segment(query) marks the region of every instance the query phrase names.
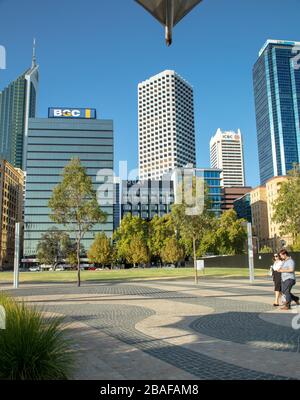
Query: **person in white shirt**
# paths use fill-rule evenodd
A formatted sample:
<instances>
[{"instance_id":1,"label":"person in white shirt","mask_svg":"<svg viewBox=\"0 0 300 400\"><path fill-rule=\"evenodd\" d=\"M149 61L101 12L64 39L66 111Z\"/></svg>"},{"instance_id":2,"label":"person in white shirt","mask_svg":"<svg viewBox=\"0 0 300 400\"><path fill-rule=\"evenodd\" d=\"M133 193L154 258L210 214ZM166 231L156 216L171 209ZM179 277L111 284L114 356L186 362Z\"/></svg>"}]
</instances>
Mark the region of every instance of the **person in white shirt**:
<instances>
[{"instance_id":1,"label":"person in white shirt","mask_svg":"<svg viewBox=\"0 0 300 400\"><path fill-rule=\"evenodd\" d=\"M273 264L271 268L274 284L275 297L275 301L273 305L275 307L279 306L280 299L282 295L282 280L281 273L277 271L282 267L283 263L278 254L274 254L273 260Z\"/></svg>"},{"instance_id":2,"label":"person in white shirt","mask_svg":"<svg viewBox=\"0 0 300 400\"><path fill-rule=\"evenodd\" d=\"M284 306L281 310L289 310L291 307L291 302L294 301L298 305L300 305L299 297L291 293L292 287L296 284L295 265L294 261L288 254L287 250L284 249L279 252L281 258L283 261L282 267L277 272L281 272L282 278L282 291L286 298L286 302Z\"/></svg>"}]
</instances>

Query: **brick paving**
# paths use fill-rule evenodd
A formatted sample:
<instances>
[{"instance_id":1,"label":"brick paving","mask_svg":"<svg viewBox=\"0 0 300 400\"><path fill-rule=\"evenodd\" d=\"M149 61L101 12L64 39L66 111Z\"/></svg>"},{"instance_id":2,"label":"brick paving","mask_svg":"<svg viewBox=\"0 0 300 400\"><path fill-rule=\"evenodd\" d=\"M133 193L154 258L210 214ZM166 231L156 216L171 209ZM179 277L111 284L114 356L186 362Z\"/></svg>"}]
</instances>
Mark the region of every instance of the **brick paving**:
<instances>
[{"instance_id":1,"label":"brick paving","mask_svg":"<svg viewBox=\"0 0 300 400\"><path fill-rule=\"evenodd\" d=\"M190 379L244 379L275 380L300 378L300 330L293 330L290 322L295 315L292 311L284 314L272 308L273 296L271 282L261 280L250 286L246 280L238 280L202 279L197 287L191 280L150 281L121 283L84 284L80 289L69 284L61 285L26 285L18 290L9 292L47 311L65 315L72 325L76 342L74 349L78 354L79 360L74 379Z\"/></svg>"}]
</instances>

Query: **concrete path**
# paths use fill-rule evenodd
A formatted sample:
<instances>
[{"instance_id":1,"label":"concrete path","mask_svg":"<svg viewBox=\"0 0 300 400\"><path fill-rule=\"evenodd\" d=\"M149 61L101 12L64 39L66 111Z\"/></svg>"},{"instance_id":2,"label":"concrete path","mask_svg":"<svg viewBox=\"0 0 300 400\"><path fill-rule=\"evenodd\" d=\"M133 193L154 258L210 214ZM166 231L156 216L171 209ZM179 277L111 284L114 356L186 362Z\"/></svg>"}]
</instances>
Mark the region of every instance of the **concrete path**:
<instances>
[{"instance_id":1,"label":"concrete path","mask_svg":"<svg viewBox=\"0 0 300 400\"><path fill-rule=\"evenodd\" d=\"M294 308L287 312L272 308L273 299L272 282L268 280L257 280L253 286L245 280L211 279L202 278L197 286L190 280L162 280L119 283L84 284L80 289L70 284L60 285L24 285L17 291L9 291L45 311L65 315L70 324L68 329L75 342L73 349L76 353L77 361L73 379L115 380L142 379L152 380L165 379L179 380L194 379L300 379L300 329L293 329L292 323L294 319L294 328L300 327L300 309ZM294 289L296 294L300 292L299 286ZM295 324L295 317L299 322Z\"/></svg>"}]
</instances>

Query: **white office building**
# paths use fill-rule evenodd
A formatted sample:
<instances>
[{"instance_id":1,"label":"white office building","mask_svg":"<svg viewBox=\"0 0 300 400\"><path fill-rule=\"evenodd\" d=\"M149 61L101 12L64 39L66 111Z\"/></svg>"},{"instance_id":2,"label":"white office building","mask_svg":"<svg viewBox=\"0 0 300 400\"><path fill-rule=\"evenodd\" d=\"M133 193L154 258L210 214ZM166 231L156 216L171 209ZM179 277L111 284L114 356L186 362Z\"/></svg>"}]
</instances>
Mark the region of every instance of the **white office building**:
<instances>
[{"instance_id":1,"label":"white office building","mask_svg":"<svg viewBox=\"0 0 300 400\"><path fill-rule=\"evenodd\" d=\"M143 82L138 85L138 99L139 109L138 113L139 125L139 176L140 180L152 179L159 180L166 173L173 170L178 167L182 167L188 164L196 165L194 111L193 89L190 84L181 77L175 71L167 70Z\"/></svg>"},{"instance_id":2,"label":"white office building","mask_svg":"<svg viewBox=\"0 0 300 400\"><path fill-rule=\"evenodd\" d=\"M227 131L223 132L219 128L210 142L210 150L211 168L222 169L221 179L222 178L221 183L223 187L241 187L245 186L244 158L243 151L243 144L242 135L240 129L236 132L232 131Z\"/></svg>"}]
</instances>

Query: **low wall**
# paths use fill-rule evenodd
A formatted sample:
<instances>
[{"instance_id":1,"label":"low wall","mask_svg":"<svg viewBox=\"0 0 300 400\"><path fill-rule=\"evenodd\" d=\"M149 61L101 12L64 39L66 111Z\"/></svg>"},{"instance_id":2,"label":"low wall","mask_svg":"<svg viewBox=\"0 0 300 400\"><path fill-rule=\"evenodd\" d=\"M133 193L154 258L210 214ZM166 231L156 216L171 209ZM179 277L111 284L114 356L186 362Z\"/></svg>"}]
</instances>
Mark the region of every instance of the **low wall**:
<instances>
[{"instance_id":1,"label":"low wall","mask_svg":"<svg viewBox=\"0 0 300 400\"><path fill-rule=\"evenodd\" d=\"M204 260L205 264L205 268L248 268L248 255L237 255L233 256L222 256L203 258L199 259ZM256 254L254 257L254 267L258 269L268 269L272 264L272 260L273 254ZM296 264L296 269L300 269L300 252L295 253L290 253Z\"/></svg>"}]
</instances>

